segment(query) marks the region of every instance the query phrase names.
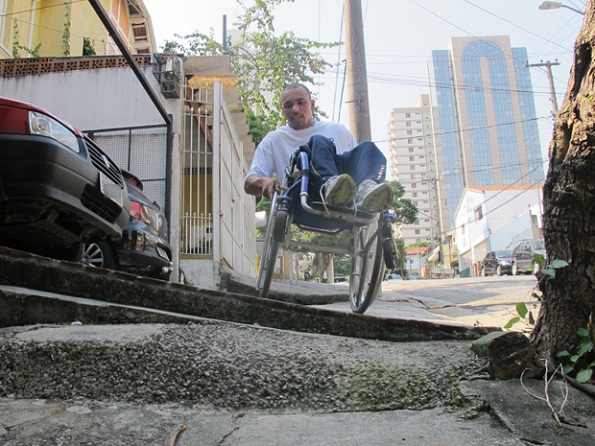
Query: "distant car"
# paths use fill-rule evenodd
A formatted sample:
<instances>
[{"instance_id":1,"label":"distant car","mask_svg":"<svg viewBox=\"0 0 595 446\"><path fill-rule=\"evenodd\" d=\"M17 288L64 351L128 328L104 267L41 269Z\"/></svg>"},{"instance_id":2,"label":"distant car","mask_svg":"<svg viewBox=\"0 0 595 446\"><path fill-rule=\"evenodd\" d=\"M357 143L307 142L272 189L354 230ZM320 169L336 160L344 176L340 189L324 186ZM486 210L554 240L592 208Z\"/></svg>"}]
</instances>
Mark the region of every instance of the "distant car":
<instances>
[{"instance_id":1,"label":"distant car","mask_svg":"<svg viewBox=\"0 0 595 446\"><path fill-rule=\"evenodd\" d=\"M90 241L86 245L80 262L92 266L118 270L164 280L169 280L173 268L172 257L172 249L169 243L168 223L165 215L156 202L152 201L144 194L142 181L129 172L123 171L127 186L131 209L129 221L123 232L122 240L114 241Z\"/></svg>"},{"instance_id":2,"label":"distant car","mask_svg":"<svg viewBox=\"0 0 595 446\"><path fill-rule=\"evenodd\" d=\"M539 270L540 265L534 261L535 255L538 254L546 258L546 253L543 239L535 239L531 240L524 240L518 243L513 249L511 256L512 275L518 275L522 273L529 274L536 274Z\"/></svg>"},{"instance_id":3,"label":"distant car","mask_svg":"<svg viewBox=\"0 0 595 446\"><path fill-rule=\"evenodd\" d=\"M335 277L334 279L334 283L340 283L347 282L349 281L347 277Z\"/></svg>"},{"instance_id":4,"label":"distant car","mask_svg":"<svg viewBox=\"0 0 595 446\"><path fill-rule=\"evenodd\" d=\"M384 280L388 281L395 280L403 280L402 276L398 274L391 273L386 276Z\"/></svg>"},{"instance_id":5,"label":"distant car","mask_svg":"<svg viewBox=\"0 0 595 446\"><path fill-rule=\"evenodd\" d=\"M496 275L501 276L505 274L511 274L512 270L511 263L511 258L512 250L496 250L488 252L482 261L481 266L481 275L483 276Z\"/></svg>"},{"instance_id":6,"label":"distant car","mask_svg":"<svg viewBox=\"0 0 595 446\"><path fill-rule=\"evenodd\" d=\"M424 280L424 277L418 274L410 274L406 277L410 280Z\"/></svg>"},{"instance_id":7,"label":"distant car","mask_svg":"<svg viewBox=\"0 0 595 446\"><path fill-rule=\"evenodd\" d=\"M76 260L80 255L85 240L119 239L127 223L130 206L121 169L92 141L77 129L37 106L0 96L0 244L46 256L66 260Z\"/></svg>"}]
</instances>

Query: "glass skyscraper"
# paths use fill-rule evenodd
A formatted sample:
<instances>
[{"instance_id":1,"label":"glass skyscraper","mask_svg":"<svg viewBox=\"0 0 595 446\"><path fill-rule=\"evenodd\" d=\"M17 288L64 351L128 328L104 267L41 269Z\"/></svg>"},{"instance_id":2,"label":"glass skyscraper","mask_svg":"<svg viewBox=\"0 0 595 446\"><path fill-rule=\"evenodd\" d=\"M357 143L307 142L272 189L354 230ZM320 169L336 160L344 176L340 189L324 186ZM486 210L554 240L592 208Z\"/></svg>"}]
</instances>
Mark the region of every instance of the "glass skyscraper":
<instances>
[{"instance_id":1,"label":"glass skyscraper","mask_svg":"<svg viewBox=\"0 0 595 446\"><path fill-rule=\"evenodd\" d=\"M432 102L436 105L435 120L439 129L440 141L436 148L440 200L445 231L454 227L454 215L465 187L480 186L533 185L544 183L544 173L532 87L529 70L525 65L528 60L526 48L511 48L509 36L489 37L468 37L452 38L449 50L436 50L432 52L433 80L435 95Z\"/></svg>"}]
</instances>

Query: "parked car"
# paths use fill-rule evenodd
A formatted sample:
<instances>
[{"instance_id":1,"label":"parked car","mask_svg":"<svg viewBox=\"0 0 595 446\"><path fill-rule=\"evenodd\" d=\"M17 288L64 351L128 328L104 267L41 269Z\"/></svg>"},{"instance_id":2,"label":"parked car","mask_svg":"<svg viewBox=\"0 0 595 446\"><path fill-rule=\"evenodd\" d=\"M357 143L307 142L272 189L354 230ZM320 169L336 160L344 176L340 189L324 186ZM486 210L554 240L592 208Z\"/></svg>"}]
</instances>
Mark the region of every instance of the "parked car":
<instances>
[{"instance_id":1,"label":"parked car","mask_svg":"<svg viewBox=\"0 0 595 446\"><path fill-rule=\"evenodd\" d=\"M130 204L130 215L128 223L124 229L122 238L117 241L108 240L100 241L89 241L85 246L81 260L85 264L92 266L118 270L165 280L169 280L173 268L172 257L172 249L169 243L168 223L165 215L156 202L152 201L144 194L142 181L129 172L123 171L126 182Z\"/></svg>"},{"instance_id":2,"label":"parked car","mask_svg":"<svg viewBox=\"0 0 595 446\"><path fill-rule=\"evenodd\" d=\"M504 274L511 274L512 270L511 265L511 258L512 250L496 250L488 252L482 261L481 266L481 275L483 276L496 275L501 276Z\"/></svg>"},{"instance_id":3,"label":"parked car","mask_svg":"<svg viewBox=\"0 0 595 446\"><path fill-rule=\"evenodd\" d=\"M130 206L121 170L96 144L71 125L37 106L0 96L0 244L46 256L67 260L75 260L79 257L85 240L119 239L127 223Z\"/></svg>"},{"instance_id":4,"label":"parked car","mask_svg":"<svg viewBox=\"0 0 595 446\"><path fill-rule=\"evenodd\" d=\"M403 280L402 276L398 274L391 273L386 276L384 280L388 281L397 280Z\"/></svg>"},{"instance_id":5,"label":"parked car","mask_svg":"<svg viewBox=\"0 0 595 446\"><path fill-rule=\"evenodd\" d=\"M407 276L408 280L424 280L424 277L419 274L410 274Z\"/></svg>"},{"instance_id":6,"label":"parked car","mask_svg":"<svg viewBox=\"0 0 595 446\"><path fill-rule=\"evenodd\" d=\"M539 270L540 265L534 261L535 255L538 254L546 258L546 253L543 239L534 239L532 240L523 240L514 247L512 252L511 259L512 275L518 275L522 273L529 274L533 273L536 274Z\"/></svg>"}]
</instances>

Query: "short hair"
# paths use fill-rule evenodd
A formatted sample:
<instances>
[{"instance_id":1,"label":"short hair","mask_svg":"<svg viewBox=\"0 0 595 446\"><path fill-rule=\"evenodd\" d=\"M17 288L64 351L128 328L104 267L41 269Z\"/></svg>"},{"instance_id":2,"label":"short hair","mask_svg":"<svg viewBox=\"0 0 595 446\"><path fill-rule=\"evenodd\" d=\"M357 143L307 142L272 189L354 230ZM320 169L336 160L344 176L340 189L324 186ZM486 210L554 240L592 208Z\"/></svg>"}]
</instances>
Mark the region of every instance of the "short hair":
<instances>
[{"instance_id":1,"label":"short hair","mask_svg":"<svg viewBox=\"0 0 595 446\"><path fill-rule=\"evenodd\" d=\"M285 87L283 91L284 92L288 90L296 88L300 88L304 89L307 93L310 99L312 99L312 96L310 90L303 84L298 82L294 82L287 85Z\"/></svg>"}]
</instances>

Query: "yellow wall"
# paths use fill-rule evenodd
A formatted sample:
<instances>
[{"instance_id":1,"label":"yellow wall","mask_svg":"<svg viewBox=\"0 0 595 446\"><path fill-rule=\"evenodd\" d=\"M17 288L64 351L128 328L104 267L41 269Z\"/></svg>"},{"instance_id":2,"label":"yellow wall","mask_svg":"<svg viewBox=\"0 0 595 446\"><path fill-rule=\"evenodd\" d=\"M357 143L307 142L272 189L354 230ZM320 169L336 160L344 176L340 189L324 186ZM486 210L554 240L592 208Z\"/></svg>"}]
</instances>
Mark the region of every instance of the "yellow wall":
<instances>
[{"instance_id":1,"label":"yellow wall","mask_svg":"<svg viewBox=\"0 0 595 446\"><path fill-rule=\"evenodd\" d=\"M119 50L109 37L107 31L88 1L56 0L39 0L35 5L34 26L30 26L31 18L32 0L5 0L7 6L0 48L0 57L12 57L13 43L15 35L13 26L15 18L18 28L18 43L22 46L33 50L41 42L38 52L40 57L56 57L65 56L65 46L63 40L67 22L65 2L70 1L70 37L69 41L70 51L69 56L83 56L83 39L87 38L92 41L97 55L120 54ZM102 7L109 13L113 11L112 18L119 20L117 27L125 36L124 41L128 43L132 32L130 26L126 5L126 0L101 0ZM20 49L17 57L30 57L26 50ZM32 40L29 45L29 36L32 30Z\"/></svg>"},{"instance_id":2,"label":"yellow wall","mask_svg":"<svg viewBox=\"0 0 595 446\"><path fill-rule=\"evenodd\" d=\"M184 201L183 214L191 211L194 213L207 215L212 213L213 208L212 203L213 192L212 189L212 174L202 174L198 175L184 175ZM191 204L191 196L193 201Z\"/></svg>"}]
</instances>

